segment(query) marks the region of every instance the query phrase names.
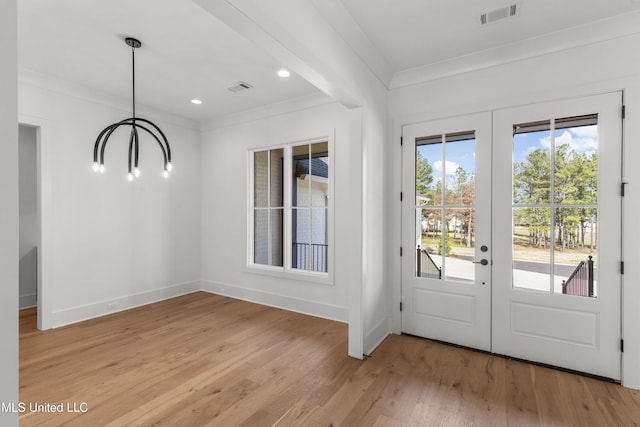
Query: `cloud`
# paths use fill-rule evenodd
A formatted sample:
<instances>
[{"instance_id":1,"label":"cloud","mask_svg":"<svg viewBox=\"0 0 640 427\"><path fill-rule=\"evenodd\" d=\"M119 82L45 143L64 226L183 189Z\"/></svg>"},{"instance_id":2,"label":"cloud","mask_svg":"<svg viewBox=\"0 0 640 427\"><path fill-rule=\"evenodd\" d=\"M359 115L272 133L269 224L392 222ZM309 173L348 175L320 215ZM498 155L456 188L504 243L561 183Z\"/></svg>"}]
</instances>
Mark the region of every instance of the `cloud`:
<instances>
[{"instance_id":1,"label":"cloud","mask_svg":"<svg viewBox=\"0 0 640 427\"><path fill-rule=\"evenodd\" d=\"M450 176L454 175L456 170L461 166L458 163L450 161L446 161L445 170L445 175ZM442 177L443 166L443 162L440 160L434 162L433 168L436 173L434 175L438 177Z\"/></svg>"},{"instance_id":2,"label":"cloud","mask_svg":"<svg viewBox=\"0 0 640 427\"><path fill-rule=\"evenodd\" d=\"M570 128L569 131L573 134L580 137L587 138L592 138L597 140L597 125L592 125L590 126L583 126L574 128Z\"/></svg>"},{"instance_id":3,"label":"cloud","mask_svg":"<svg viewBox=\"0 0 640 427\"><path fill-rule=\"evenodd\" d=\"M574 150L579 153L591 153L597 151L597 126L584 126L586 127L571 128L563 130L562 133L555 138L555 143L556 147L563 145L569 145ZM542 147L549 148L550 146L550 136L540 138L539 142Z\"/></svg>"}]
</instances>

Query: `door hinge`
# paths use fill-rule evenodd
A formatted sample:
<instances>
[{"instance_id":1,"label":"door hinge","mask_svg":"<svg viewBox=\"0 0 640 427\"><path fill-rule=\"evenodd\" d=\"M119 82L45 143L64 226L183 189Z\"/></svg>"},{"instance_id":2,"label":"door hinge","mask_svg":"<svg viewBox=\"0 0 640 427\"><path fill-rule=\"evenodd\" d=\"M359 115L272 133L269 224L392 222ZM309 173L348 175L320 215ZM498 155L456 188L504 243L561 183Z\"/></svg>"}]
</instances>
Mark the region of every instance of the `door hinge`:
<instances>
[{"instance_id":1,"label":"door hinge","mask_svg":"<svg viewBox=\"0 0 640 427\"><path fill-rule=\"evenodd\" d=\"M620 264L620 274L624 275L624 261L621 261Z\"/></svg>"},{"instance_id":2,"label":"door hinge","mask_svg":"<svg viewBox=\"0 0 640 427\"><path fill-rule=\"evenodd\" d=\"M403 138L401 135L400 141L400 145L403 146Z\"/></svg>"},{"instance_id":3,"label":"door hinge","mask_svg":"<svg viewBox=\"0 0 640 427\"><path fill-rule=\"evenodd\" d=\"M622 338L620 341L620 348L621 352L624 352L624 341Z\"/></svg>"},{"instance_id":4,"label":"door hinge","mask_svg":"<svg viewBox=\"0 0 640 427\"><path fill-rule=\"evenodd\" d=\"M621 196L624 197L625 195L625 187L627 183L628 182L622 182L621 185Z\"/></svg>"},{"instance_id":5,"label":"door hinge","mask_svg":"<svg viewBox=\"0 0 640 427\"><path fill-rule=\"evenodd\" d=\"M403 192L400 192L400 201L403 201Z\"/></svg>"},{"instance_id":6,"label":"door hinge","mask_svg":"<svg viewBox=\"0 0 640 427\"><path fill-rule=\"evenodd\" d=\"M400 256L403 256L403 249L404 248L400 247Z\"/></svg>"},{"instance_id":7,"label":"door hinge","mask_svg":"<svg viewBox=\"0 0 640 427\"><path fill-rule=\"evenodd\" d=\"M401 301L400 303L400 310L402 313L403 309L403 305Z\"/></svg>"},{"instance_id":8,"label":"door hinge","mask_svg":"<svg viewBox=\"0 0 640 427\"><path fill-rule=\"evenodd\" d=\"M625 119L626 115L626 107L624 104L621 109L622 120L623 119Z\"/></svg>"}]
</instances>

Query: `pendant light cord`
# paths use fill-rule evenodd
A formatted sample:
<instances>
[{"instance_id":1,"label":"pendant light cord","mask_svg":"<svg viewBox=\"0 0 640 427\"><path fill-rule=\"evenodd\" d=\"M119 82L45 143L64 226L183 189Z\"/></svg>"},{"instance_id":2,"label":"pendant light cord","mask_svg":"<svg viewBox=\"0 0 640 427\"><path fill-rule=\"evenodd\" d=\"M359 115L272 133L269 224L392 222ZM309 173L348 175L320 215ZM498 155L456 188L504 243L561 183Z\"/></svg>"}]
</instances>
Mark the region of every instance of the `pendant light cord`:
<instances>
[{"instance_id":1,"label":"pendant light cord","mask_svg":"<svg viewBox=\"0 0 640 427\"><path fill-rule=\"evenodd\" d=\"M135 109L136 102L135 101L135 47L132 46L132 116L135 121L136 114Z\"/></svg>"}]
</instances>

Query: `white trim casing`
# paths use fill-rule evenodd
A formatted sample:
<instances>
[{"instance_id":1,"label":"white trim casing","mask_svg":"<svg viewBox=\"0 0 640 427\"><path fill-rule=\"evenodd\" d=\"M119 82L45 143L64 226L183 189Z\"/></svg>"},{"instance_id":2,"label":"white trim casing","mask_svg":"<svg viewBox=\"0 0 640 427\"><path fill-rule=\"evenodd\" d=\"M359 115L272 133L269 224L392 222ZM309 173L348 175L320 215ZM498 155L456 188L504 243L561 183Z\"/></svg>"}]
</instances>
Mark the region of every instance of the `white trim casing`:
<instances>
[{"instance_id":1,"label":"white trim casing","mask_svg":"<svg viewBox=\"0 0 640 427\"><path fill-rule=\"evenodd\" d=\"M277 144L250 148L247 153L248 175L246 201L247 199L246 272L333 286L335 273L334 244L334 215L335 209L333 201L334 197L335 175L334 169L335 157L334 143L335 135L335 128L324 136ZM291 251L292 199L290 178L291 174L291 155L293 147L307 144L322 143L327 142L329 154L329 175L327 217L327 238L328 244L327 253L328 273L323 273L292 269L291 264ZM253 157L254 152L277 150L284 149L284 157L283 174L285 178L283 184L284 210L283 233L283 263L283 267L253 264L254 245L254 207L253 203L254 179L255 173ZM268 191L270 195L270 178L269 180Z\"/></svg>"}]
</instances>

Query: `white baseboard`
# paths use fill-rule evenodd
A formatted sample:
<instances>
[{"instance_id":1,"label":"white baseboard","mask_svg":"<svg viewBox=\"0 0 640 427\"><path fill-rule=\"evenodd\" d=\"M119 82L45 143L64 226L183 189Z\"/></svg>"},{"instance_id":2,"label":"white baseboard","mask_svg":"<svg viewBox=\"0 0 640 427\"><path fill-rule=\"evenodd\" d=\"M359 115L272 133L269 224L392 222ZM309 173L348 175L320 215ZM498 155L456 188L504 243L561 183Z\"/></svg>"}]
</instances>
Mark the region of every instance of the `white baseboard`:
<instances>
[{"instance_id":1,"label":"white baseboard","mask_svg":"<svg viewBox=\"0 0 640 427\"><path fill-rule=\"evenodd\" d=\"M122 297L81 306L57 311L51 313L51 326L55 328L66 325L133 308L171 298L191 293L200 290L200 281L193 281L130 295Z\"/></svg>"},{"instance_id":2,"label":"white baseboard","mask_svg":"<svg viewBox=\"0 0 640 427\"><path fill-rule=\"evenodd\" d=\"M32 294L19 295L19 309L24 309L33 307L37 306L37 294L34 293Z\"/></svg>"},{"instance_id":3,"label":"white baseboard","mask_svg":"<svg viewBox=\"0 0 640 427\"><path fill-rule=\"evenodd\" d=\"M371 355L371 354L389 334L389 329L387 319L384 319L376 325L370 332L365 335L364 346L364 350L366 355Z\"/></svg>"},{"instance_id":4,"label":"white baseboard","mask_svg":"<svg viewBox=\"0 0 640 427\"><path fill-rule=\"evenodd\" d=\"M278 308L327 319L337 321L344 323L348 323L348 308L301 299L272 293L215 282L203 280L201 283L201 290L208 292L233 298Z\"/></svg>"}]
</instances>

